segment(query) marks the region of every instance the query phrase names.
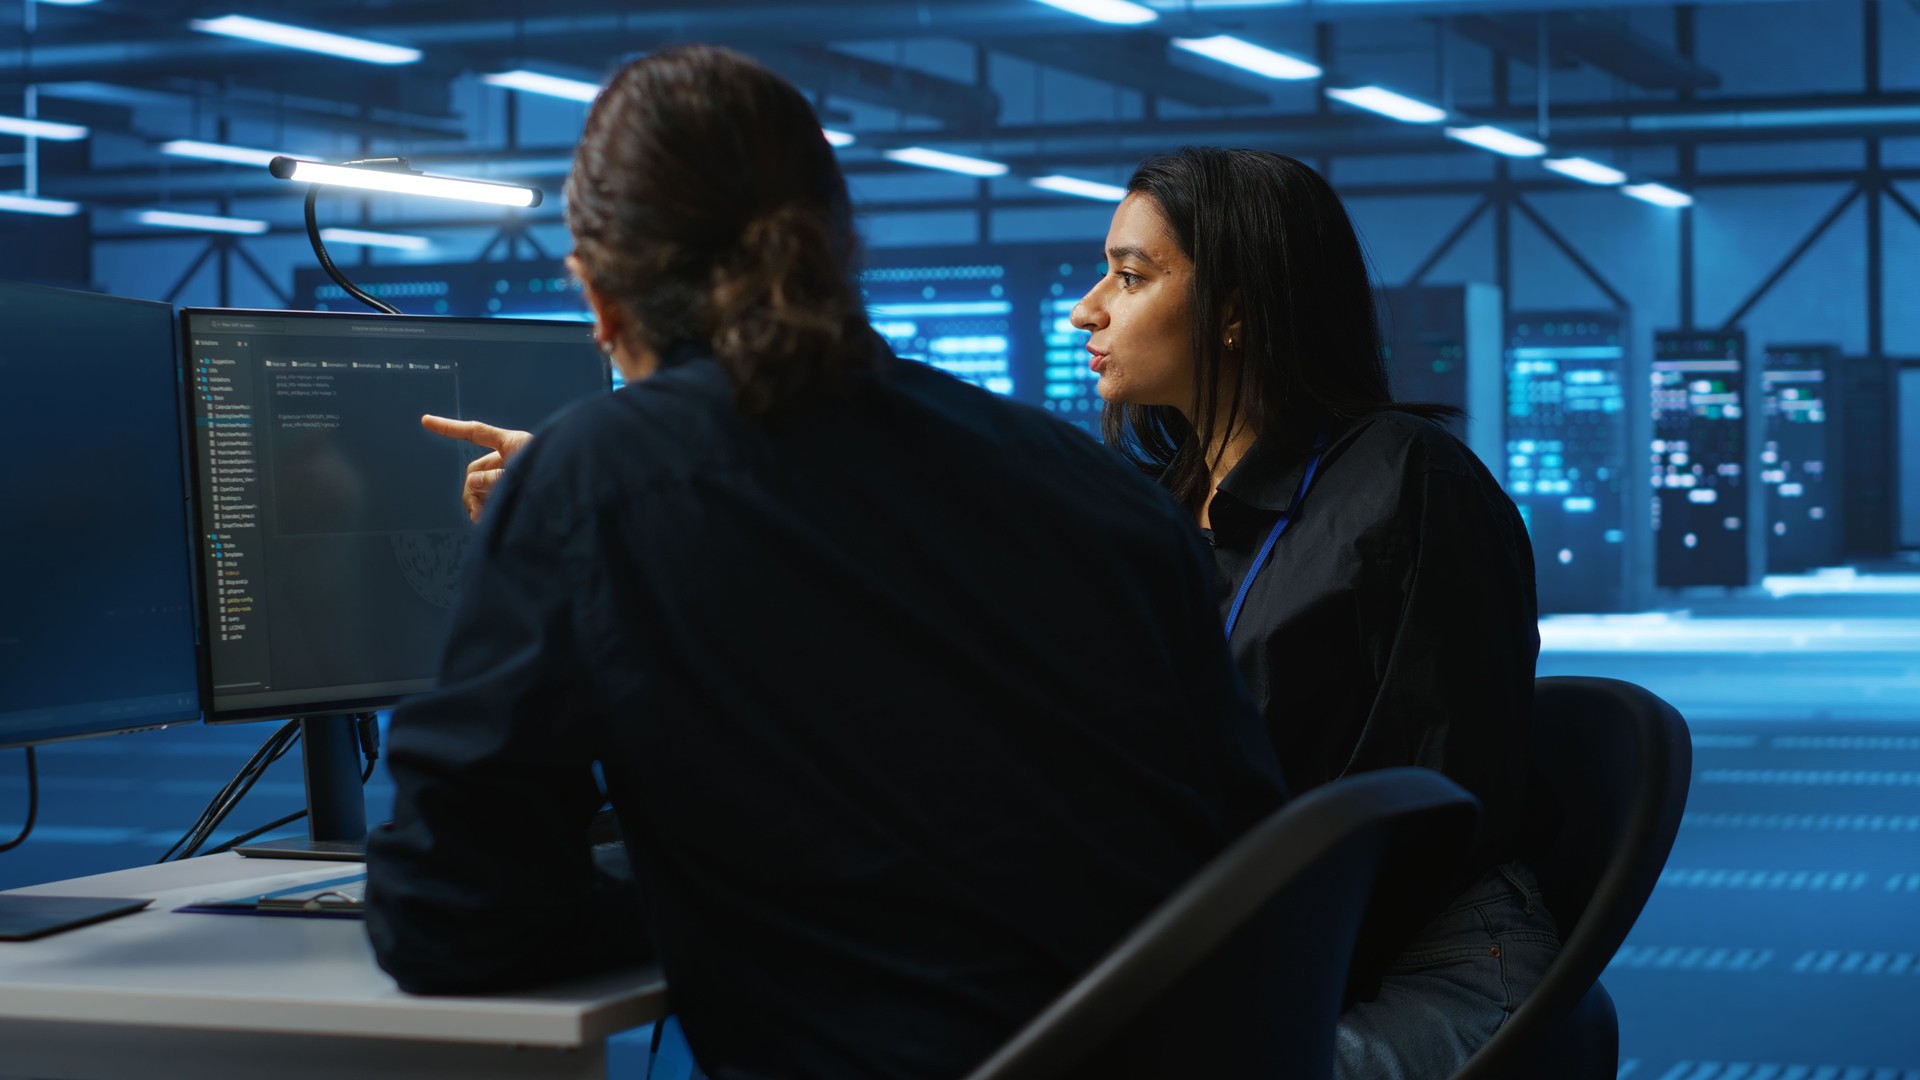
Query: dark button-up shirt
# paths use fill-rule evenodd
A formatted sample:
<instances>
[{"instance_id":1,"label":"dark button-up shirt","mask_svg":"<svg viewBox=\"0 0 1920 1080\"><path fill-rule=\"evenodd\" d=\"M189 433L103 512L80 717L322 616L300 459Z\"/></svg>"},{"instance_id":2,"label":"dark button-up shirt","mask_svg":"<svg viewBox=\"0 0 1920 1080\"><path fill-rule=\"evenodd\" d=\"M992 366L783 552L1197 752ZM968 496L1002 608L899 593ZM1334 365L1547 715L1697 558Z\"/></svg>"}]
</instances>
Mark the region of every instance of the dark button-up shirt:
<instances>
[{"instance_id":1,"label":"dark button-up shirt","mask_svg":"<svg viewBox=\"0 0 1920 1080\"><path fill-rule=\"evenodd\" d=\"M1224 478L1209 510L1216 561L1225 583L1224 614L1280 514L1294 515L1245 601L1231 643L1234 660L1266 719L1290 788L1297 793L1350 773L1391 766L1420 765L1445 773L1483 801L1481 831L1465 874L1513 857L1527 829L1527 725L1539 643L1533 560L1526 529L1514 505L1479 460L1438 424L1407 413L1388 412L1358 422L1332 436L1302 507L1292 506L1311 448L1262 439Z\"/></svg>"},{"instance_id":2,"label":"dark button-up shirt","mask_svg":"<svg viewBox=\"0 0 1920 1080\"><path fill-rule=\"evenodd\" d=\"M956 1077L978 1063L1222 846L1280 803L1279 770L1220 636L1206 547L1167 495L1066 425L890 355L845 398L760 424L738 416L727 377L712 358L685 355L655 377L575 409L516 459L486 512L436 692L398 709L391 728L395 818L370 841L369 929L381 963L409 991L450 992L515 987L658 954L693 1048L714 1077ZM640 885L596 872L586 833L597 804L599 762Z\"/></svg>"}]
</instances>

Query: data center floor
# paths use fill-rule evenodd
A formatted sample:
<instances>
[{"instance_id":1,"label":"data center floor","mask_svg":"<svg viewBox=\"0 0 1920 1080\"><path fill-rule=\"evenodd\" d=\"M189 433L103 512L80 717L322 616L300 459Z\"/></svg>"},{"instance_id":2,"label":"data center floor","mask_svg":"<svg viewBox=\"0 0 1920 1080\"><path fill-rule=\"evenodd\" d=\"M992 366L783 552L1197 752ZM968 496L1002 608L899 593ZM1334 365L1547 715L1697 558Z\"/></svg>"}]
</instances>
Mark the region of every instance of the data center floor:
<instances>
[{"instance_id":1,"label":"data center floor","mask_svg":"<svg viewBox=\"0 0 1920 1080\"><path fill-rule=\"evenodd\" d=\"M1605 979L1622 1019L1622 1075L1648 1080L1920 1080L1920 1038L1910 1025L1920 1010L1920 706L1920 575L1832 575L1785 579L1747 595L1701 594L1667 611L1621 616L1563 616L1543 620L1540 674L1599 674L1641 683L1677 705L1696 736L1690 808L1660 886ZM137 734L41 748L42 809L34 840L0 858L0 888L149 863L167 849L271 729L263 724ZM298 808L303 790L294 754L258 784L224 836ZM0 756L0 835L16 829L26 793L16 754ZM393 797L382 771L369 784L369 813L378 821Z\"/></svg>"}]
</instances>

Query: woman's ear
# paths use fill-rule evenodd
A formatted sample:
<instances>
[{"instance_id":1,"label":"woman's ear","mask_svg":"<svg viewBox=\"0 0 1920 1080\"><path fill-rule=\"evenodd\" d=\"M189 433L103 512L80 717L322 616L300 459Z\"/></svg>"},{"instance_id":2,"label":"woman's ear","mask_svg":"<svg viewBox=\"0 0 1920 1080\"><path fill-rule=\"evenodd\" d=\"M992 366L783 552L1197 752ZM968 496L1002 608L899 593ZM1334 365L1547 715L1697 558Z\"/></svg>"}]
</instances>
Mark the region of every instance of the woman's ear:
<instances>
[{"instance_id":1,"label":"woman's ear","mask_svg":"<svg viewBox=\"0 0 1920 1080\"><path fill-rule=\"evenodd\" d=\"M595 338L602 351L610 354L624 340L628 331L626 314L623 308L600 290L577 254L568 254L565 260L566 267L582 284L582 292L595 319Z\"/></svg>"},{"instance_id":2,"label":"woman's ear","mask_svg":"<svg viewBox=\"0 0 1920 1080\"><path fill-rule=\"evenodd\" d=\"M1245 344L1245 331L1240 292L1236 290L1228 296L1223 308L1221 333L1223 346L1229 351L1236 351Z\"/></svg>"}]
</instances>

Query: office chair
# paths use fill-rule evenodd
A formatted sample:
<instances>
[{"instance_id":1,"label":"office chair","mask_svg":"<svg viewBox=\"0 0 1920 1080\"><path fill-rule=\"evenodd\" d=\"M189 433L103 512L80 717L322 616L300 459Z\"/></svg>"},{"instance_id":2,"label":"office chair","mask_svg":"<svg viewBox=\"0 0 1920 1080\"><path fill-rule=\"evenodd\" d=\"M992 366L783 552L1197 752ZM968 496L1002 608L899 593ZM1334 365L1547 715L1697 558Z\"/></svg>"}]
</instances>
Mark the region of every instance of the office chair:
<instances>
[{"instance_id":1,"label":"office chair","mask_svg":"<svg viewBox=\"0 0 1920 1080\"><path fill-rule=\"evenodd\" d=\"M1397 767L1334 781L1292 801L1233 843L1143 921L1087 973L969 1076L968 1080L1198 1076L1268 1080L1327 1080L1332 1076L1335 1030L1352 969L1372 967L1395 955L1444 897L1429 895L1463 856L1478 818L1478 801L1437 772ZM1362 956L1355 947L1362 929L1378 946Z\"/></svg>"},{"instance_id":2,"label":"office chair","mask_svg":"<svg viewBox=\"0 0 1920 1080\"><path fill-rule=\"evenodd\" d=\"M1672 706L1640 686L1618 680L1584 677L1550 677L1537 680L1531 729L1532 754L1545 789L1557 797L1563 819L1555 835L1528 860L1540 879L1546 905L1557 921L1564 946L1539 986L1452 1080L1614 1080L1618 1067L1618 1026L1612 1001L1598 980L1642 910L1664 866L1680 823L1690 783L1691 739L1684 720Z\"/></svg>"}]
</instances>

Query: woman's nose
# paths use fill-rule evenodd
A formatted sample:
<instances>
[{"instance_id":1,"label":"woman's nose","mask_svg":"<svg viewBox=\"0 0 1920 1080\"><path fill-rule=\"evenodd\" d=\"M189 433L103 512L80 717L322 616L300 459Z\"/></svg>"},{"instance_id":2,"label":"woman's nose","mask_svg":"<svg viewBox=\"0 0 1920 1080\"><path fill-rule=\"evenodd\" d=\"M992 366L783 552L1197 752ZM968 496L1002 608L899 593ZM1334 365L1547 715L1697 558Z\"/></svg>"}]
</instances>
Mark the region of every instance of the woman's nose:
<instances>
[{"instance_id":1,"label":"woman's nose","mask_svg":"<svg viewBox=\"0 0 1920 1080\"><path fill-rule=\"evenodd\" d=\"M1104 321L1104 312L1095 301L1094 292L1090 291L1078 301L1069 314L1069 320L1074 327L1091 332L1100 328Z\"/></svg>"}]
</instances>

